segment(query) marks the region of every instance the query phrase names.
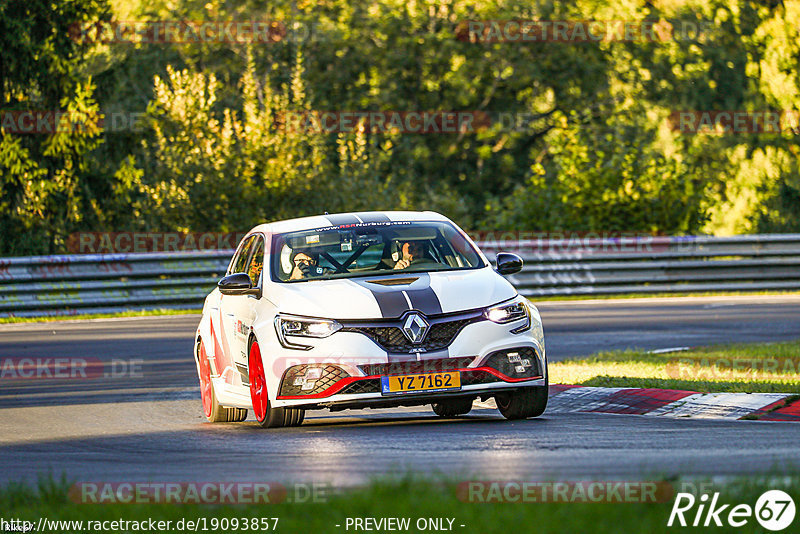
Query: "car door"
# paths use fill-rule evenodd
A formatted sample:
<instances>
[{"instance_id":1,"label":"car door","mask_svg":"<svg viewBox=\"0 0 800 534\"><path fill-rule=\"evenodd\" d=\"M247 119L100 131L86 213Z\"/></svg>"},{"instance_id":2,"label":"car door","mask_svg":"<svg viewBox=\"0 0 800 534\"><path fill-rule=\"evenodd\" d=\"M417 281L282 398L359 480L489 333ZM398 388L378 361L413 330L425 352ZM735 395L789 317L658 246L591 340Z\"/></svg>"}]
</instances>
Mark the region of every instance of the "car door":
<instances>
[{"instance_id":1,"label":"car door","mask_svg":"<svg viewBox=\"0 0 800 534\"><path fill-rule=\"evenodd\" d=\"M255 306L259 297L255 295L225 295L221 302L221 310L226 328L231 360L240 376L242 384L248 384L247 357L249 336L255 315ZM244 272L248 274L256 287L262 287L262 278L265 242L263 236L259 234L254 234L246 245L248 249L246 260L237 263L235 272Z\"/></svg>"}]
</instances>

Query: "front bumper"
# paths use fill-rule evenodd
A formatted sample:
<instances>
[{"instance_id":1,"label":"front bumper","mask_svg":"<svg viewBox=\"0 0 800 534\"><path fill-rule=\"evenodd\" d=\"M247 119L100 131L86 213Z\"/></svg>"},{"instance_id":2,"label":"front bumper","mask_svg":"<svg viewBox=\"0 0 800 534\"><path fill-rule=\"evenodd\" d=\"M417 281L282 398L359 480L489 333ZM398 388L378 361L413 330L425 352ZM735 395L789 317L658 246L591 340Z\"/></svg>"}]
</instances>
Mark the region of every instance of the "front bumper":
<instances>
[{"instance_id":1,"label":"front bumper","mask_svg":"<svg viewBox=\"0 0 800 534\"><path fill-rule=\"evenodd\" d=\"M415 406L431 404L450 399L469 397L485 400L499 393L518 389L522 387L539 386L546 386L545 379L536 379L521 383L512 383L498 382L490 384L465 386L460 390L450 392L420 393L389 396L370 394L353 395L345 394L337 394L325 399L282 401L281 406L289 406L310 409L328 408L332 411L351 409L376 408L384 408L404 406Z\"/></svg>"},{"instance_id":2,"label":"front bumper","mask_svg":"<svg viewBox=\"0 0 800 534\"><path fill-rule=\"evenodd\" d=\"M361 332L342 330L326 338L309 340L313 347L306 351L291 350L281 346L275 337L269 352L262 347L262 354L274 355L264 365L273 371L268 379L271 401L275 407L351 407L426 404L447 397L492 395L499 391L527 386L542 386L546 384L547 368L540 328L533 328L517 333L510 332L519 327L517 323L499 324L486 320L466 321L446 347L420 353L390 353L373 339ZM435 372L459 371L462 381L461 389L435 392L421 392L385 395L381 393L381 377ZM496 355L505 352L518 352L517 360L528 360L525 372L517 373L514 364L498 365ZM303 378L312 375L314 384L305 384ZM309 369L320 369L309 374Z\"/></svg>"},{"instance_id":3,"label":"front bumper","mask_svg":"<svg viewBox=\"0 0 800 534\"><path fill-rule=\"evenodd\" d=\"M360 404L373 405L378 401L388 404L423 404L427 402L410 402L421 398L430 399L433 403L438 398L485 394L508 388L544 385L547 371L545 362L533 345L522 345L494 351L483 357L462 357L380 363L370 363L356 366L359 372L356 376L349 373L346 366L334 362L297 364L286 369L280 382L276 405L287 406L325 406L332 407L338 404ZM451 371L459 372L461 388L442 391L427 391L396 393L382 393L382 378L392 376L419 375ZM314 380L308 381L306 376L315 376Z\"/></svg>"}]
</instances>

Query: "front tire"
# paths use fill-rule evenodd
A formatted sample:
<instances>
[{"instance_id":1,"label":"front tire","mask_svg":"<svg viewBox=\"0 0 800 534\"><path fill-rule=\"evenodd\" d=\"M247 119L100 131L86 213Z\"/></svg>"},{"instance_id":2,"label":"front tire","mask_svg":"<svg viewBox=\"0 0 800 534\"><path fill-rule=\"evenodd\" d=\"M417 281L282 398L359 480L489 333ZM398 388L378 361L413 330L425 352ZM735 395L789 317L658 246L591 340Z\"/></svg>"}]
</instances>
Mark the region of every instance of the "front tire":
<instances>
[{"instance_id":1,"label":"front tire","mask_svg":"<svg viewBox=\"0 0 800 534\"><path fill-rule=\"evenodd\" d=\"M523 388L513 392L499 394L495 396L495 401L500 412L506 419L513 420L525 419L541 415L545 411L548 400L549 387L545 386L535 386Z\"/></svg>"},{"instance_id":2,"label":"front tire","mask_svg":"<svg viewBox=\"0 0 800 534\"><path fill-rule=\"evenodd\" d=\"M441 402L432 404L432 408L435 414L441 417L454 417L466 414L471 411L473 404L473 398L468 398L466 399L452 399L444 400Z\"/></svg>"},{"instance_id":3,"label":"front tire","mask_svg":"<svg viewBox=\"0 0 800 534\"><path fill-rule=\"evenodd\" d=\"M258 424L263 428L275 428L285 426L299 426L303 422L305 410L297 408L272 408L269 399L263 362L259 345L255 339L251 339L248 354L248 373L253 411Z\"/></svg>"},{"instance_id":4,"label":"front tire","mask_svg":"<svg viewBox=\"0 0 800 534\"><path fill-rule=\"evenodd\" d=\"M247 416L247 410L242 408L227 408L220 405L215 394L211 375L210 362L202 340L198 340L196 351L197 351L198 374L200 382L201 398L205 415L208 421L213 423L222 422L240 422L245 420Z\"/></svg>"},{"instance_id":5,"label":"front tire","mask_svg":"<svg viewBox=\"0 0 800 534\"><path fill-rule=\"evenodd\" d=\"M545 380L543 386L533 386L525 387L513 392L507 393L502 393L495 396L495 401L500 412L507 420L517 420L541 416L546 409L548 403L549 391L549 371L546 357L544 360L544 370Z\"/></svg>"}]
</instances>

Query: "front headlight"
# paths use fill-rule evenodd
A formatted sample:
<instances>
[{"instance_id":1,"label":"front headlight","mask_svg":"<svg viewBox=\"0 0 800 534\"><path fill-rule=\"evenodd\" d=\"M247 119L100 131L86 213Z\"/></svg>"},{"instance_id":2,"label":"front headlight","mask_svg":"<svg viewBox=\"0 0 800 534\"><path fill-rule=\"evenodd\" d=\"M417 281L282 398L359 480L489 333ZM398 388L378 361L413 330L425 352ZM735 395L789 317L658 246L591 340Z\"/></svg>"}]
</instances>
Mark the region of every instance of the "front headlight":
<instances>
[{"instance_id":1,"label":"front headlight","mask_svg":"<svg viewBox=\"0 0 800 534\"><path fill-rule=\"evenodd\" d=\"M275 319L275 327L281 345L287 348L308 350L313 347L290 342L287 338L291 336L314 338L326 338L342 328L341 324L333 320L303 317L283 314L278 314Z\"/></svg>"},{"instance_id":2,"label":"front headlight","mask_svg":"<svg viewBox=\"0 0 800 534\"><path fill-rule=\"evenodd\" d=\"M511 330L512 333L520 333L530 327L530 311L524 297L519 296L510 301L488 308L484 312L484 316L491 321L500 324L505 324L517 321L522 319L526 320L525 324Z\"/></svg>"}]
</instances>

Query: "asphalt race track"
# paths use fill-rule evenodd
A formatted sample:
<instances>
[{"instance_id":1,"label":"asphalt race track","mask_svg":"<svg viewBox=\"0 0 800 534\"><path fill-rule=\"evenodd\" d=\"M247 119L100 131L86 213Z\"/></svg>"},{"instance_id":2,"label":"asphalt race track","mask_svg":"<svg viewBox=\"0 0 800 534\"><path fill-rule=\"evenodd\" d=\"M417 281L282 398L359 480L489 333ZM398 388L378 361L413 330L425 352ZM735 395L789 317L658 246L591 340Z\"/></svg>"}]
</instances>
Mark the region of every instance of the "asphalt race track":
<instances>
[{"instance_id":1,"label":"asphalt race track","mask_svg":"<svg viewBox=\"0 0 800 534\"><path fill-rule=\"evenodd\" d=\"M668 475L726 475L781 472L789 467L800 469L800 425L789 423L689 420L548 411L542 418L510 423L493 410L475 410L467 417L444 421L423 408L349 412L310 412L300 428L263 430L253 422L211 425L202 417L191 347L198 316L165 317L9 325L0 325L0 358L95 357L103 372L84 380L0 380L0 481L34 479L40 472L64 473L76 481L283 481L357 484L377 475L415 471L464 478L528 480L563 478L644 478ZM654 349L728 342L770 341L800 339L800 295L556 302L541 304L550 361L607 349L641 348Z\"/></svg>"}]
</instances>

